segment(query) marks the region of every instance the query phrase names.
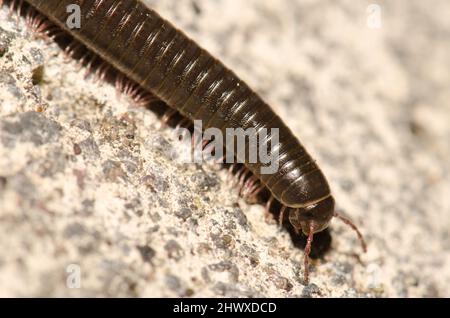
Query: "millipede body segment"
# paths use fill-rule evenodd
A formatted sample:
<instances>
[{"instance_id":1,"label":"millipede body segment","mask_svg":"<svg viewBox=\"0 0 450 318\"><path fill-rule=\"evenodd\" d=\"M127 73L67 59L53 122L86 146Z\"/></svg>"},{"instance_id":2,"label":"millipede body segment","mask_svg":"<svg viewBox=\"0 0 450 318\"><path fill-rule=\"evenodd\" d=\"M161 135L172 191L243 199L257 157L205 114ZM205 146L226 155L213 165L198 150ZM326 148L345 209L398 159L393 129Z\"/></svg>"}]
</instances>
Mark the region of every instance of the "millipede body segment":
<instances>
[{"instance_id":1,"label":"millipede body segment","mask_svg":"<svg viewBox=\"0 0 450 318\"><path fill-rule=\"evenodd\" d=\"M254 128L258 131L265 128L270 132L272 128L278 129L279 141L272 149L277 149L278 169L273 173L264 174L260 173L261 162L251 162L246 158L242 158L245 166L271 194L268 206L275 199L281 204L281 222L285 211L290 222L297 232L302 231L308 238L305 250L305 280L308 280L308 257L314 233L324 230L333 216L337 216L356 229L352 223L335 213L334 200L327 182L321 170L291 131L266 103L243 81L233 72L173 25L139 0L26 0L25 3L48 19L55 25L66 32L144 90L151 93L190 120L201 120L204 128L214 127L219 129L225 134L227 128ZM81 23L79 28L69 28L66 22L69 15L68 6L77 5L80 9ZM270 143L273 136L269 135L263 142Z\"/></svg>"}]
</instances>

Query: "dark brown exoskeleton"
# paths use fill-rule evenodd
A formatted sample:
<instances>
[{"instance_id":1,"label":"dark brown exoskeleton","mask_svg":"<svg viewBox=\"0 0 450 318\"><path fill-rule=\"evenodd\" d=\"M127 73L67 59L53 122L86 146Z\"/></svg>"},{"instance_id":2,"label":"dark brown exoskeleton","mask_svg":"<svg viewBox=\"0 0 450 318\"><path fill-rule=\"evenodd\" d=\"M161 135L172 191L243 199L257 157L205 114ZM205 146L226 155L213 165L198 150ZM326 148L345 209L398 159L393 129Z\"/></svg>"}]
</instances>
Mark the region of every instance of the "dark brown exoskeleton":
<instances>
[{"instance_id":1,"label":"dark brown exoskeleton","mask_svg":"<svg viewBox=\"0 0 450 318\"><path fill-rule=\"evenodd\" d=\"M335 203L328 184L323 174L315 162L291 131L263 100L234 73L174 26L138 0L8 0L13 7L15 3L20 8L22 2L45 16L50 22L71 35L76 40L97 55L124 76L136 83L141 89L154 95L190 120L202 120L205 128L216 127L225 133L225 128L266 128L268 132L273 128L278 128L279 140L277 147L280 168L272 174L260 174L261 162L251 163L247 160L243 164L253 175L246 184L249 193L255 195L263 188L268 189L271 195L266 205L268 210L275 199L282 205L279 219L281 223L287 210L290 222L297 232L303 232L307 237L307 242L304 252L304 278L308 283L308 260L314 234L327 228L331 219L337 217L356 230L365 251L366 247L360 232L350 221L335 212ZM79 5L81 16L81 27L71 29L66 24L69 13L67 7L75 5ZM271 135L265 142L271 142Z\"/></svg>"}]
</instances>

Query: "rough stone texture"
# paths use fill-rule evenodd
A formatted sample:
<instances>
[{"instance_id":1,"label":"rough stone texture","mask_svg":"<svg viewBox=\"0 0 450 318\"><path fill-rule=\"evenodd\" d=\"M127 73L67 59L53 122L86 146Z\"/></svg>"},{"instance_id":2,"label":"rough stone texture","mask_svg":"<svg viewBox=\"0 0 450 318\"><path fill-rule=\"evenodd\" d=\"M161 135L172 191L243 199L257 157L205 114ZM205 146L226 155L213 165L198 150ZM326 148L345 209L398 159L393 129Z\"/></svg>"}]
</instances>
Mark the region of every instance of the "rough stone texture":
<instances>
[{"instance_id":1,"label":"rough stone texture","mask_svg":"<svg viewBox=\"0 0 450 318\"><path fill-rule=\"evenodd\" d=\"M329 179L340 209L353 218L367 237L369 252L363 256L353 233L336 221L331 225L332 249L312 267L310 286L302 285L302 251L294 247L287 231L263 220L263 206L246 204L226 180L226 173L215 165L187 165L176 162L170 150L174 139L171 129L161 129L154 113L134 107L126 98L116 98L113 86L84 79L75 62L65 60L57 46L24 30L23 21L18 28L4 7L0 12L0 296L231 296L320 297L450 296L450 145L450 41L450 5L448 1L381 1L381 29L370 29L366 23L368 2L299 0L205 1L152 0L152 5L220 58L253 86L279 113L317 159ZM70 263L80 266L81 288L67 288L72 278Z\"/></svg>"}]
</instances>

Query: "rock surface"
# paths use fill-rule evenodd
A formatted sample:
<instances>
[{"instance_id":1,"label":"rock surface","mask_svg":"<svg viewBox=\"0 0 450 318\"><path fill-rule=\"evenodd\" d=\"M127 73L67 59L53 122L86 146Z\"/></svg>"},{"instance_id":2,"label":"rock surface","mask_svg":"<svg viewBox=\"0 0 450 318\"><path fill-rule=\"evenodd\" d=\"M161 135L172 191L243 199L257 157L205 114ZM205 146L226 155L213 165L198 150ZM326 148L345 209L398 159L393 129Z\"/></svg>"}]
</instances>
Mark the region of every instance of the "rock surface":
<instances>
[{"instance_id":1,"label":"rock surface","mask_svg":"<svg viewBox=\"0 0 450 318\"><path fill-rule=\"evenodd\" d=\"M450 22L450 2L433 0L433 6L421 1L379 1L379 7L369 7L370 2L301 0L201 1L152 0L148 2L234 70L268 101L317 159L329 180L340 209L359 225L368 242L368 254L362 254L353 233L335 220L331 227L332 243L330 251L313 263L310 286L302 285L302 251L294 246L287 231L263 220L263 206L246 204L226 179L226 172L213 164L189 165L173 161L173 131L169 128L161 129L154 113L133 106L127 98L116 98L113 86L84 78L75 61L67 60L56 45L25 30L23 21L8 19L5 7L0 12L0 296L164 296L377 297L450 296L450 102ZM380 25L376 21L376 8L381 8Z\"/></svg>"}]
</instances>

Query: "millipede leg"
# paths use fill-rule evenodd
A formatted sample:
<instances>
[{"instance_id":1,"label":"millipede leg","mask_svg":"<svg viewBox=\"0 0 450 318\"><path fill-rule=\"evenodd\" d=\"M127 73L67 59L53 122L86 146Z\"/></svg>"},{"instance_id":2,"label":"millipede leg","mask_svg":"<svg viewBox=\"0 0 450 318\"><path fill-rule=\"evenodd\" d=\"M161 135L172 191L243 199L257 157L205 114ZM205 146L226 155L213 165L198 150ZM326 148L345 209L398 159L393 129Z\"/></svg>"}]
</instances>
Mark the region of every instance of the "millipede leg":
<instances>
[{"instance_id":1,"label":"millipede leg","mask_svg":"<svg viewBox=\"0 0 450 318\"><path fill-rule=\"evenodd\" d=\"M64 32L58 28L54 26L53 26L49 28L45 27L42 27L47 30L46 33L48 37L49 40L55 40L60 36L64 36Z\"/></svg>"},{"instance_id":2,"label":"millipede leg","mask_svg":"<svg viewBox=\"0 0 450 318\"><path fill-rule=\"evenodd\" d=\"M202 149L203 151L210 142L211 142L210 140L202 139Z\"/></svg>"},{"instance_id":3,"label":"millipede leg","mask_svg":"<svg viewBox=\"0 0 450 318\"><path fill-rule=\"evenodd\" d=\"M314 232L314 226L312 222L311 222L307 240L306 245L304 251L304 278L305 284L309 284L309 255L310 253L313 240Z\"/></svg>"},{"instance_id":4,"label":"millipede leg","mask_svg":"<svg viewBox=\"0 0 450 318\"><path fill-rule=\"evenodd\" d=\"M239 180L242 174L245 173L245 168L246 170L245 166L242 166L236 173L234 177L233 184L233 185L237 185L237 182L239 182Z\"/></svg>"},{"instance_id":5,"label":"millipede leg","mask_svg":"<svg viewBox=\"0 0 450 318\"><path fill-rule=\"evenodd\" d=\"M244 187L245 183L245 181L247 178L250 173L251 175L251 172L246 169L244 173L243 173L239 179L238 185L239 189L239 192L242 196L242 191Z\"/></svg>"},{"instance_id":6,"label":"millipede leg","mask_svg":"<svg viewBox=\"0 0 450 318\"><path fill-rule=\"evenodd\" d=\"M89 53L86 53L79 59L77 67L77 71L80 71L85 64L87 62L85 61L91 58L91 57Z\"/></svg>"},{"instance_id":7,"label":"millipede leg","mask_svg":"<svg viewBox=\"0 0 450 318\"><path fill-rule=\"evenodd\" d=\"M222 164L223 164L225 159L225 155L221 156L223 157L218 158L215 162L215 163Z\"/></svg>"},{"instance_id":8,"label":"millipede leg","mask_svg":"<svg viewBox=\"0 0 450 318\"><path fill-rule=\"evenodd\" d=\"M196 134L194 133L191 138L191 145L193 149L199 145L201 145L201 149L203 150L205 145L205 140L206 142L208 141L204 139L200 136L196 136ZM197 138L197 140L196 141L196 137L199 137L201 138Z\"/></svg>"},{"instance_id":9,"label":"millipede leg","mask_svg":"<svg viewBox=\"0 0 450 318\"><path fill-rule=\"evenodd\" d=\"M109 67L108 66L106 62L102 62L97 68L94 74L94 82L100 81L103 80Z\"/></svg>"},{"instance_id":10,"label":"millipede leg","mask_svg":"<svg viewBox=\"0 0 450 318\"><path fill-rule=\"evenodd\" d=\"M278 222L279 220L279 226L281 227L283 223L284 218L284 214L287 207L284 205L283 205L280 211L279 217Z\"/></svg>"},{"instance_id":11,"label":"millipede leg","mask_svg":"<svg viewBox=\"0 0 450 318\"><path fill-rule=\"evenodd\" d=\"M146 93L139 93L135 101L138 106L144 107L150 105L157 100L154 95L144 92Z\"/></svg>"},{"instance_id":12,"label":"millipede leg","mask_svg":"<svg viewBox=\"0 0 450 318\"><path fill-rule=\"evenodd\" d=\"M122 74L118 74L115 79L115 83L116 95L117 98L120 98L121 95L123 90L124 81L123 76Z\"/></svg>"},{"instance_id":13,"label":"millipede leg","mask_svg":"<svg viewBox=\"0 0 450 318\"><path fill-rule=\"evenodd\" d=\"M9 8L9 13L11 16L14 12L16 1L17 0L12 0L14 1L11 1Z\"/></svg>"},{"instance_id":14,"label":"millipede leg","mask_svg":"<svg viewBox=\"0 0 450 318\"><path fill-rule=\"evenodd\" d=\"M20 21L21 12L23 7L23 0L20 0L18 4L17 11L17 23L21 22Z\"/></svg>"},{"instance_id":15,"label":"millipede leg","mask_svg":"<svg viewBox=\"0 0 450 318\"><path fill-rule=\"evenodd\" d=\"M254 189L255 183L259 180L253 175L245 181L241 190L241 195L245 198L251 193L250 191Z\"/></svg>"},{"instance_id":16,"label":"millipede leg","mask_svg":"<svg viewBox=\"0 0 450 318\"><path fill-rule=\"evenodd\" d=\"M187 118L183 118L183 120L182 118L178 124L177 124L175 129L177 130L181 128L184 125L189 123L189 119Z\"/></svg>"},{"instance_id":17,"label":"millipede leg","mask_svg":"<svg viewBox=\"0 0 450 318\"><path fill-rule=\"evenodd\" d=\"M248 201L255 202L257 202L257 196L265 187L265 185L259 182L259 180L257 177L253 175L248 180L245 184L242 193L243 197Z\"/></svg>"},{"instance_id":18,"label":"millipede leg","mask_svg":"<svg viewBox=\"0 0 450 318\"><path fill-rule=\"evenodd\" d=\"M177 111L171 108L172 109L168 109L164 114L161 119L162 124L161 128L165 127L168 122L172 116L176 114Z\"/></svg>"},{"instance_id":19,"label":"millipede leg","mask_svg":"<svg viewBox=\"0 0 450 318\"><path fill-rule=\"evenodd\" d=\"M74 41L72 41L72 42L68 44L66 48L65 47L64 52L67 58L73 58L73 57L79 48L81 48L81 46L78 42Z\"/></svg>"},{"instance_id":20,"label":"millipede leg","mask_svg":"<svg viewBox=\"0 0 450 318\"><path fill-rule=\"evenodd\" d=\"M131 85L129 81L125 79L123 79L122 88L122 92L124 95L128 95L130 90Z\"/></svg>"},{"instance_id":21,"label":"millipede leg","mask_svg":"<svg viewBox=\"0 0 450 318\"><path fill-rule=\"evenodd\" d=\"M143 94L142 92L136 84L132 83L130 83L129 88L127 92L127 94L136 104L138 100L140 97L141 99Z\"/></svg>"},{"instance_id":22,"label":"millipede leg","mask_svg":"<svg viewBox=\"0 0 450 318\"><path fill-rule=\"evenodd\" d=\"M265 185L264 184L260 184L260 186L255 188L255 189L251 191L250 195L253 196L257 196L265 187Z\"/></svg>"},{"instance_id":23,"label":"millipede leg","mask_svg":"<svg viewBox=\"0 0 450 318\"><path fill-rule=\"evenodd\" d=\"M184 123L185 119L182 119L177 125L174 131L175 136L179 138L178 139L179 141L183 141L190 137L190 134L188 130L183 130L181 135L179 134L179 130L183 125L183 121ZM192 145L192 137L191 139L191 147ZM192 152L192 147L191 150ZM149 103L148 105L150 105Z\"/></svg>"},{"instance_id":24,"label":"millipede leg","mask_svg":"<svg viewBox=\"0 0 450 318\"><path fill-rule=\"evenodd\" d=\"M227 175L228 179L227 177L228 180L232 177L233 173L233 172L235 168L236 167L234 163L230 165L228 169Z\"/></svg>"},{"instance_id":25,"label":"millipede leg","mask_svg":"<svg viewBox=\"0 0 450 318\"><path fill-rule=\"evenodd\" d=\"M215 144L211 143L211 141L210 139L206 145L205 144L204 150L210 153L214 152L215 150Z\"/></svg>"},{"instance_id":26,"label":"millipede leg","mask_svg":"<svg viewBox=\"0 0 450 318\"><path fill-rule=\"evenodd\" d=\"M85 80L92 72L93 63L95 62L96 58L95 56L91 56L86 66L86 69L84 75Z\"/></svg>"},{"instance_id":27,"label":"millipede leg","mask_svg":"<svg viewBox=\"0 0 450 318\"><path fill-rule=\"evenodd\" d=\"M274 199L275 198L271 195L267 202L265 207L265 211L264 215L266 222L270 219L271 215L270 210L270 208Z\"/></svg>"},{"instance_id":28,"label":"millipede leg","mask_svg":"<svg viewBox=\"0 0 450 318\"><path fill-rule=\"evenodd\" d=\"M19 23L20 19L20 12L23 0L20 1L17 7L15 7L16 5L16 0L13 0L9 5L9 13L8 13L10 17L13 15L14 11L17 11L17 21L15 22ZM3 5L3 1L1 1L0 5Z\"/></svg>"}]
</instances>

